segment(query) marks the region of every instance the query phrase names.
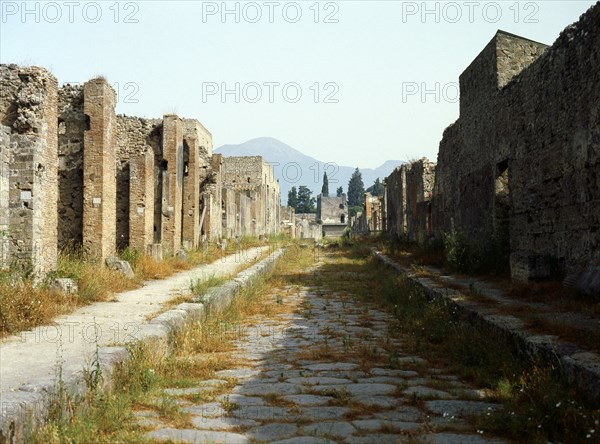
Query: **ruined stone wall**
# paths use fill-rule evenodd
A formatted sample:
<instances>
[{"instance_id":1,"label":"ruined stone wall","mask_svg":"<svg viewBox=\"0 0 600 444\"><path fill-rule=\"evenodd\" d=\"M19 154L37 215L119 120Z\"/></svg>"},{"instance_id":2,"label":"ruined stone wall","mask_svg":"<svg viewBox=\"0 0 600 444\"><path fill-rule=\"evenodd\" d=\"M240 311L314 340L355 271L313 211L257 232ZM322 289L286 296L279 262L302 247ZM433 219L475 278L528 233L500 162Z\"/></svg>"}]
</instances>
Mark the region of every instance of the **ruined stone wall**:
<instances>
[{"instance_id":1,"label":"ruined stone wall","mask_svg":"<svg viewBox=\"0 0 600 444\"><path fill-rule=\"evenodd\" d=\"M181 247L182 213L183 171L184 166L183 161L184 150L183 143L183 124L182 119L175 115L165 115L163 119L163 157L164 161L162 171L162 203L161 242L167 254L175 254Z\"/></svg>"},{"instance_id":2,"label":"ruined stone wall","mask_svg":"<svg viewBox=\"0 0 600 444\"><path fill-rule=\"evenodd\" d=\"M341 197L333 196L326 197L319 194L317 197L317 220L321 220L323 224L342 224L347 225L348 221L348 207L345 193Z\"/></svg>"},{"instance_id":3,"label":"ruined stone wall","mask_svg":"<svg viewBox=\"0 0 600 444\"><path fill-rule=\"evenodd\" d=\"M133 194L136 201L133 205L137 209L143 205L144 211L143 219L147 219L146 210L149 214L154 215L154 202L147 201L150 198L154 199L155 189L150 193L145 188L146 184L141 184L137 190L131 190L132 185L130 181L132 176L146 178L142 170L135 172L131 170L131 163L133 159L141 156L138 167L143 167L149 160L145 159L144 153L150 152L154 156L161 156L162 152L161 130L162 120L158 119L147 119L118 115L117 120L116 175L117 196L116 205L116 231L117 249L122 250L132 243L130 237L131 199ZM155 160L153 158L152 163L154 169ZM133 231L139 231L138 227Z\"/></svg>"},{"instance_id":4,"label":"ruined stone wall","mask_svg":"<svg viewBox=\"0 0 600 444\"><path fill-rule=\"evenodd\" d=\"M6 238L2 243L4 248L3 255L10 262L1 264L7 266L14 261L19 265L31 270L36 276L40 276L54 268L57 260L57 201L58 197L57 166L58 162L57 115L58 88L56 79L46 70L36 67L19 67L15 65L0 65L0 123L3 127L1 148L4 152L0 155L4 175L7 171L10 178L3 177L0 215L8 229L3 234Z\"/></svg>"},{"instance_id":5,"label":"ruined stone wall","mask_svg":"<svg viewBox=\"0 0 600 444\"><path fill-rule=\"evenodd\" d=\"M272 166L259 156L250 156L246 157L225 157L223 164L223 186L238 191L256 191L258 199L251 212L254 222L253 231L255 235L264 235L275 234L279 232L280 218L280 190L279 183L275 180Z\"/></svg>"},{"instance_id":6,"label":"ruined stone wall","mask_svg":"<svg viewBox=\"0 0 600 444\"><path fill-rule=\"evenodd\" d=\"M206 190L203 195L203 207L207 208L203 223L203 236L210 241L218 241L223 235L222 210L223 212L222 191L223 182L222 177L223 156L219 154L214 154L211 158L210 162L211 168L211 172L205 186Z\"/></svg>"},{"instance_id":7,"label":"ruined stone wall","mask_svg":"<svg viewBox=\"0 0 600 444\"><path fill-rule=\"evenodd\" d=\"M145 253L148 251L148 246L152 244L154 239L154 152L150 148L132 156L129 163L130 178L129 197L129 203L128 244L129 248Z\"/></svg>"},{"instance_id":8,"label":"ruined stone wall","mask_svg":"<svg viewBox=\"0 0 600 444\"><path fill-rule=\"evenodd\" d=\"M200 231L199 227L201 214L201 190L209 175L210 156L212 152L212 136L196 119L184 119L184 177L182 203L183 207L182 234L182 239L185 247L190 249L197 248L200 238Z\"/></svg>"},{"instance_id":9,"label":"ruined stone wall","mask_svg":"<svg viewBox=\"0 0 600 444\"><path fill-rule=\"evenodd\" d=\"M596 4L574 25L567 28L550 48L500 31L461 77L461 114L459 120L445 131L438 155L438 167L433 199L433 219L435 228L439 233L456 228L467 232L471 239L482 244L496 240L510 248L512 273L515 279L547 277L556 272L575 272L589 265L600 264L600 187L598 182L600 130L600 5Z\"/></svg>"},{"instance_id":10,"label":"ruined stone wall","mask_svg":"<svg viewBox=\"0 0 600 444\"><path fill-rule=\"evenodd\" d=\"M280 221L281 227L280 232L294 239L296 235L296 231L295 227L296 223L296 219L295 208L287 206L282 206L280 210Z\"/></svg>"},{"instance_id":11,"label":"ruined stone wall","mask_svg":"<svg viewBox=\"0 0 600 444\"><path fill-rule=\"evenodd\" d=\"M436 164L429 161L426 157L411 163L406 169L406 207L407 229L407 237L408 241L422 244L432 232L430 212L431 208L430 204L434 185Z\"/></svg>"},{"instance_id":12,"label":"ruined stone wall","mask_svg":"<svg viewBox=\"0 0 600 444\"><path fill-rule=\"evenodd\" d=\"M301 239L306 239L321 240L323 236L322 226L316 222L316 215L308 213L299 213L295 215L296 230L295 237Z\"/></svg>"},{"instance_id":13,"label":"ruined stone wall","mask_svg":"<svg viewBox=\"0 0 600 444\"><path fill-rule=\"evenodd\" d=\"M84 148L83 171L84 182L83 195L83 247L88 257L102 261L116 252L116 149L117 121L115 112L116 100L116 92L102 77L86 82L84 86L84 112L89 120L89 124L84 134Z\"/></svg>"},{"instance_id":14,"label":"ruined stone wall","mask_svg":"<svg viewBox=\"0 0 600 444\"><path fill-rule=\"evenodd\" d=\"M384 198L386 207L387 227L387 232L393 237L400 240L404 240L406 235L407 226L406 213L406 165L401 165L394 170L384 181L385 189L385 196Z\"/></svg>"},{"instance_id":15,"label":"ruined stone wall","mask_svg":"<svg viewBox=\"0 0 600 444\"><path fill-rule=\"evenodd\" d=\"M59 89L58 96L58 185L59 192L58 203L58 233L59 249L76 249L82 246L83 238L83 167L84 133L88 124L83 107L84 99L82 86L66 84Z\"/></svg>"}]
</instances>

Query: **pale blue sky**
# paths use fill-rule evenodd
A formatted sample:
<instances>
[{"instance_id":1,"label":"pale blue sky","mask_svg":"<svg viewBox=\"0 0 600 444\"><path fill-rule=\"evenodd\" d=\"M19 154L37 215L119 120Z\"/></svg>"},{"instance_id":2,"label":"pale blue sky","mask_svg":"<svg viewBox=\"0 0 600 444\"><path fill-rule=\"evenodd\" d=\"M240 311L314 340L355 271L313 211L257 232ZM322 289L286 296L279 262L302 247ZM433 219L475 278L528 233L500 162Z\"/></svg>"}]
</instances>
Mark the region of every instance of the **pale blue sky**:
<instances>
[{"instance_id":1,"label":"pale blue sky","mask_svg":"<svg viewBox=\"0 0 600 444\"><path fill-rule=\"evenodd\" d=\"M374 168L389 159L405 160L425 156L435 159L442 131L458 117L458 103L452 101L455 92L453 83L499 28L550 45L562 29L576 20L595 1L489 2L426 2L426 7L434 12L421 17L423 2L377 1L300 2L289 2L226 2L229 9L239 8L239 24L233 14L221 17L223 2L168 1L96 2L79 1L71 7L62 2L28 2L27 7L35 12L22 16L22 2L0 1L3 14L0 23L0 62L30 64L48 67L61 82L81 82L100 74L119 87L120 97L117 112L154 118L170 112L199 119L213 134L215 147L263 136L273 136L320 160ZM429 94L424 102L418 93L403 100L403 90L424 84L432 90L438 82L449 100ZM223 101L219 94L207 95L212 86L234 88L237 81L240 85L240 104L231 93ZM301 100L291 104L296 89L290 85L284 98L282 86L294 82L302 89ZM324 95L337 89L334 96L338 103L324 103ZM257 90L252 81L261 86L263 98L252 104ZM273 103L269 103L269 82L280 83L273 86ZM320 93L317 104L314 100L314 85L318 81ZM250 24L259 9L263 18ZM302 17L294 24L296 10L302 11ZM324 23L327 14L338 23ZM70 24L69 7L74 15ZM268 18L273 10L273 24ZM318 9L318 23L313 22Z\"/></svg>"}]
</instances>

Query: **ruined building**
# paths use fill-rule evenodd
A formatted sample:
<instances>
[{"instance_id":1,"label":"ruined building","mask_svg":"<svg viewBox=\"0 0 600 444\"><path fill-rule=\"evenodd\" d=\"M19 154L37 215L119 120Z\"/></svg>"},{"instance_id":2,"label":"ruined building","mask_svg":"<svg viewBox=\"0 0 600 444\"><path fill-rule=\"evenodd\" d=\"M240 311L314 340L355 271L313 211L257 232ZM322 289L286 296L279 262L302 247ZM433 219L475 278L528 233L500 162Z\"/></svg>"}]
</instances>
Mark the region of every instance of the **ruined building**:
<instances>
[{"instance_id":1,"label":"ruined building","mask_svg":"<svg viewBox=\"0 0 600 444\"><path fill-rule=\"evenodd\" d=\"M482 246L492 243L499 244L508 252L512 277L519 281L579 272L587 267L600 264L600 5L596 4L573 25L567 27L551 47L500 30L460 76L460 118L446 129L440 144L429 215L424 214L425 188L420 187L426 175L410 178L411 169L397 169L387 180L388 231L399 236L405 232L411 240L422 241L429 233L438 237L453 230L463 232L472 242ZM410 204L410 194L417 187L417 200Z\"/></svg>"},{"instance_id":2,"label":"ruined building","mask_svg":"<svg viewBox=\"0 0 600 444\"><path fill-rule=\"evenodd\" d=\"M344 231L348 225L348 205L345 193L340 196L324 196L320 193L317 197L316 219L321 225L323 234L323 237L339 237L343 235Z\"/></svg>"},{"instance_id":3,"label":"ruined building","mask_svg":"<svg viewBox=\"0 0 600 444\"><path fill-rule=\"evenodd\" d=\"M115 115L116 93L103 77L90 80L82 86L66 85L59 88L56 78L42 68L0 64L0 239L2 267L18 265L40 276L56 267L58 250L66 248L82 249L89 257L100 261L127 247L159 256L176 253L181 248L194 249L203 241L215 241L226 235L277 233L279 225L279 185L272 180L272 172L261 158L236 158L230 161L212 153L212 135L196 120L167 114L160 120ZM227 166L236 164L245 184L235 183ZM229 219L235 220L234 229L230 230Z\"/></svg>"},{"instance_id":4,"label":"ruined building","mask_svg":"<svg viewBox=\"0 0 600 444\"><path fill-rule=\"evenodd\" d=\"M432 234L432 211L431 202L435 176L436 164L426 158L422 158L409 164L404 164L396 168L384 181L385 190L382 208L386 213L383 219L384 230L398 238L406 241L422 243Z\"/></svg>"},{"instance_id":5,"label":"ruined building","mask_svg":"<svg viewBox=\"0 0 600 444\"><path fill-rule=\"evenodd\" d=\"M255 236L275 234L279 232L280 218L280 189L278 181L274 178L273 167L260 156L248 156L246 157L227 157L223 159L222 171L223 193L223 229L228 237L249 235Z\"/></svg>"}]
</instances>

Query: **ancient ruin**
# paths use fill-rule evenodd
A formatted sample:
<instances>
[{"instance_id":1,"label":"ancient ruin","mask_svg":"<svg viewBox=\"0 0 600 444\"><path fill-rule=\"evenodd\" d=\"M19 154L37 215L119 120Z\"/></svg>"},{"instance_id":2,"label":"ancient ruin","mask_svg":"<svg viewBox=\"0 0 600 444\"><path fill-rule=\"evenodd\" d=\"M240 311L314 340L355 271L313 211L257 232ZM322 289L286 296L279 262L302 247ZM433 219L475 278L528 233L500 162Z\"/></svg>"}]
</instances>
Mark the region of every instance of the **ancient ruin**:
<instances>
[{"instance_id":1,"label":"ancient ruin","mask_svg":"<svg viewBox=\"0 0 600 444\"><path fill-rule=\"evenodd\" d=\"M481 249L505 256L513 279L521 281L582 272L588 267L600 265L600 187L598 183L600 162L600 5L595 5L577 23L565 29L551 47L502 31L498 32L460 77L460 118L446 129L440 144L437 165L424 159L398 168L385 180L386 230L395 237L423 244L450 232L461 232Z\"/></svg>"},{"instance_id":2,"label":"ancient ruin","mask_svg":"<svg viewBox=\"0 0 600 444\"><path fill-rule=\"evenodd\" d=\"M115 114L116 93L104 78L95 78L82 85L65 84L59 88L55 77L42 68L1 65L0 70L0 138L2 166L0 198L0 223L2 227L2 267L17 265L40 277L56 267L58 250L81 248L91 260L102 261L127 248L160 257L174 254L181 249L194 249L204 242L239 236L267 236L279 232L280 203L279 184L274 180L272 169L261 157L224 158L212 152L212 135L199 121L166 114L162 119L146 119Z\"/></svg>"},{"instance_id":3,"label":"ancient ruin","mask_svg":"<svg viewBox=\"0 0 600 444\"><path fill-rule=\"evenodd\" d=\"M348 225L348 206L345 193L340 196L324 196L320 193L317 197L317 202L316 219L322 225L323 237L339 237L343 235L345 230Z\"/></svg>"}]
</instances>

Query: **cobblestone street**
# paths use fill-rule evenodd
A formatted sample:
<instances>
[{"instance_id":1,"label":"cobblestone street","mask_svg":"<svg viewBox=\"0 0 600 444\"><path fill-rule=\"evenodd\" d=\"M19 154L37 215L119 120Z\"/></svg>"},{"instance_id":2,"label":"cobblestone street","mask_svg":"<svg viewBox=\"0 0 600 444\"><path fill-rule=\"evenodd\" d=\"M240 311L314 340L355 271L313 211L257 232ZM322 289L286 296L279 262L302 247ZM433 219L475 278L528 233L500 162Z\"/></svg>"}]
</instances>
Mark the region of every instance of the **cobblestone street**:
<instances>
[{"instance_id":1,"label":"cobblestone street","mask_svg":"<svg viewBox=\"0 0 600 444\"><path fill-rule=\"evenodd\" d=\"M169 440L177 442L219 443L271 442L276 443L389 443L412 442L453 443L498 443L506 441L493 438L469 425L465 418L469 414L485 414L501 405L482 401L483 392L446 373L421 357L403 353L405 339L392 335L390 327L394 321L390 315L355 300L349 295L313 287L288 286L270 296L278 308L276 316L254 316L227 332L235 343L234 360L240 364L216 373L215 378L198 383L196 387L166 389L191 416L194 428L177 429L161 422L157 414L150 411L137 411L138 422L151 429L146 436L158 441ZM212 402L190 403L190 395L212 392L219 393ZM329 273L331 279L349 279L344 272ZM320 265L303 273L320 273Z\"/></svg>"}]
</instances>

